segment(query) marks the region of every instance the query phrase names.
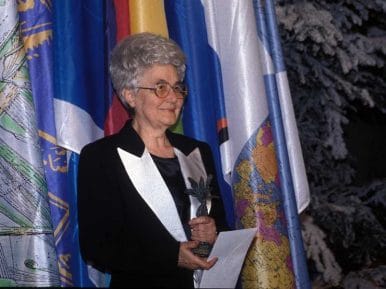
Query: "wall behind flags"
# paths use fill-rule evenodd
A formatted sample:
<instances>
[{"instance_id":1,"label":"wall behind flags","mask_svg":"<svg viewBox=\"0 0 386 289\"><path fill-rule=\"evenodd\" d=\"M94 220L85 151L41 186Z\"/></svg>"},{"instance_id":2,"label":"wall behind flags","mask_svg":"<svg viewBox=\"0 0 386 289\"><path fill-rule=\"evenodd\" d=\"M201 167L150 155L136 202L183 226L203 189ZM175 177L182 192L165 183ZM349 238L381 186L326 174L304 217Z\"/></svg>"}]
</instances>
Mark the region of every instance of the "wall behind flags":
<instances>
[{"instance_id":1,"label":"wall behind flags","mask_svg":"<svg viewBox=\"0 0 386 289\"><path fill-rule=\"evenodd\" d=\"M128 34L147 31L170 37L180 44L187 56L187 72L186 79L190 92L181 118L174 130L208 142L214 153L219 182L229 225L234 228L255 227L259 229L241 274L241 285L246 288L308 288L309 284L298 215L309 204L309 192L277 29L273 1L178 1L95 0L17 1L6 0L0 2L1 61L0 152L1 169L0 230L1 283L13 286L108 286L108 277L83 263L79 251L77 227L76 184L78 154L85 144L118 131L129 117L113 92L107 71L109 53L116 43ZM19 250L21 244L31 250ZM35 224L30 220L38 220L44 225ZM37 202L25 202L33 197ZM40 210L34 210L38 201Z\"/></svg>"}]
</instances>

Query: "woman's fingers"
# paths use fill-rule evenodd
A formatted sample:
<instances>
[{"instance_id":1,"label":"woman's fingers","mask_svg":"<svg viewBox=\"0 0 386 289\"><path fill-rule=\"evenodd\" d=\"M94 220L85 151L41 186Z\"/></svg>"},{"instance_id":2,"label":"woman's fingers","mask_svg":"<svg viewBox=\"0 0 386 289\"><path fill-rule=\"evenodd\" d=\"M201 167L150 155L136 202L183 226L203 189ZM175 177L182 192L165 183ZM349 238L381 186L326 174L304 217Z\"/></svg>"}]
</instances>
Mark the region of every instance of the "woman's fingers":
<instances>
[{"instance_id":1,"label":"woman's fingers","mask_svg":"<svg viewBox=\"0 0 386 289\"><path fill-rule=\"evenodd\" d=\"M205 242L212 244L214 243L217 237L217 234L215 222L211 217L206 216L202 216L202 217L193 218L189 223L189 224L191 228L191 239L194 240Z\"/></svg>"},{"instance_id":2,"label":"woman's fingers","mask_svg":"<svg viewBox=\"0 0 386 289\"><path fill-rule=\"evenodd\" d=\"M205 259L198 256L192 253L191 250L197 246L199 242L195 241L187 241L189 242L184 242L180 243L180 246L178 262L178 266L190 269L192 270L201 269L207 270L211 268L217 261L217 257L213 258L210 260Z\"/></svg>"},{"instance_id":3,"label":"woman's fingers","mask_svg":"<svg viewBox=\"0 0 386 289\"><path fill-rule=\"evenodd\" d=\"M189 225L192 226L203 224L208 224L212 223L215 224L214 219L208 216L202 216L194 218L189 221Z\"/></svg>"}]
</instances>

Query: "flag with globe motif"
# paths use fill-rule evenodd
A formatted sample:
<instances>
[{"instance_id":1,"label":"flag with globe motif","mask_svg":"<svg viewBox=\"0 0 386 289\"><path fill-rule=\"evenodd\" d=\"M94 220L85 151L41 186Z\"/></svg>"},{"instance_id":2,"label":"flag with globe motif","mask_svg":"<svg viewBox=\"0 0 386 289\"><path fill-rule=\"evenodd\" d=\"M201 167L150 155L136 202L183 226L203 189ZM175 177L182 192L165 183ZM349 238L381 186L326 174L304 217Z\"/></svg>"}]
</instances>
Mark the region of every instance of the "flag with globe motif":
<instances>
[{"instance_id":1,"label":"flag with globe motif","mask_svg":"<svg viewBox=\"0 0 386 289\"><path fill-rule=\"evenodd\" d=\"M227 192L223 197L227 205L227 201L234 202L235 226L239 228L258 227L258 233L247 255L241 277L242 286L246 288L309 288L309 282L299 222L298 214L308 205L309 197L308 186L289 90L281 54L272 1L204 1L165 1L170 37L178 41L187 55L188 61L187 80L190 90L183 117L184 132L209 142L221 161L220 168L223 174L223 195L228 184L232 189L231 200L227 199ZM231 208L228 204L228 216Z\"/></svg>"}]
</instances>

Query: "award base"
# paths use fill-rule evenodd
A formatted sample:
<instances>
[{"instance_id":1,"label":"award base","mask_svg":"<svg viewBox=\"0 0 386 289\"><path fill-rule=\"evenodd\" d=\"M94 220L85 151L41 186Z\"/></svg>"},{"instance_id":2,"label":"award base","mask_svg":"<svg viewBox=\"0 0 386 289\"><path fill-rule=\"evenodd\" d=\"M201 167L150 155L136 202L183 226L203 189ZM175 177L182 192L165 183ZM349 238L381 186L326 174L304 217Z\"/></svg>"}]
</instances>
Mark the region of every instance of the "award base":
<instances>
[{"instance_id":1,"label":"award base","mask_svg":"<svg viewBox=\"0 0 386 289\"><path fill-rule=\"evenodd\" d=\"M209 255L212 248L212 245L206 242L200 242L198 246L197 247L192 249L192 252L200 257L207 258Z\"/></svg>"}]
</instances>

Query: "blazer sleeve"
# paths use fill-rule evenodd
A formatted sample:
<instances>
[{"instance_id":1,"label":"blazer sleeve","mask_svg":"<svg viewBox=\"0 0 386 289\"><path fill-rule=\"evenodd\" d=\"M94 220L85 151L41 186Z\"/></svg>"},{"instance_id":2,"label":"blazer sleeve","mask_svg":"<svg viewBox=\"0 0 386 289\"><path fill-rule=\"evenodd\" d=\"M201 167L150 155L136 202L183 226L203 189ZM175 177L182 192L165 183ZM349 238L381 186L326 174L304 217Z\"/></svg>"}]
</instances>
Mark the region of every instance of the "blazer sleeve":
<instances>
[{"instance_id":1,"label":"blazer sleeve","mask_svg":"<svg viewBox=\"0 0 386 289\"><path fill-rule=\"evenodd\" d=\"M223 231L227 231L230 229L227 223L223 201L217 179L217 175L214 163L213 157L210 146L206 143L201 143L200 148L202 155L203 160L208 176L210 173L213 177L211 185L212 192L211 193L217 197L212 199L212 205L209 214L215 220L216 226L218 232Z\"/></svg>"},{"instance_id":2,"label":"blazer sleeve","mask_svg":"<svg viewBox=\"0 0 386 289\"><path fill-rule=\"evenodd\" d=\"M122 211L119 195L115 194L114 184L111 184L106 177L105 171L102 159L104 155L97 146L87 146L81 151L78 169L78 195L77 197L80 250L83 258L87 263L102 271L108 271L123 268L125 265L123 261L126 253L119 248L124 246L122 222L123 216L120 215Z\"/></svg>"}]
</instances>

